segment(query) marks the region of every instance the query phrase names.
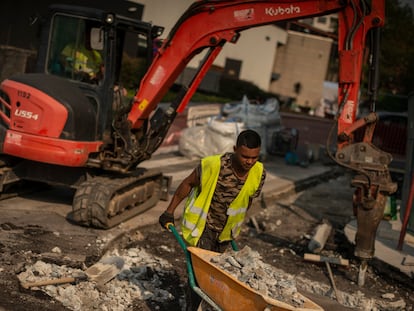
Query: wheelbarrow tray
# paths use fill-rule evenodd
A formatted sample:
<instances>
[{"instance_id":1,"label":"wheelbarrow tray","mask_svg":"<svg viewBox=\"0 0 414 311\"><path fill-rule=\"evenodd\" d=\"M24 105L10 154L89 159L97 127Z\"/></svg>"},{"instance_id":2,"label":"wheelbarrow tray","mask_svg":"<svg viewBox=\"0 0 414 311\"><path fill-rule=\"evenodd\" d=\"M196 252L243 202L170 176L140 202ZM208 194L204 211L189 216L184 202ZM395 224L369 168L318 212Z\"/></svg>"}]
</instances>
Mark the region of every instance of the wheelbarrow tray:
<instances>
[{"instance_id":1,"label":"wheelbarrow tray","mask_svg":"<svg viewBox=\"0 0 414 311\"><path fill-rule=\"evenodd\" d=\"M304 311L324 311L321 307L299 293L298 294L304 301L303 307L299 308L261 294L239 280L227 272L210 262L210 259L221 254L195 247L188 247L187 249L191 255L191 260L194 273L199 288L217 304L221 308L226 311L265 311L287 310Z\"/></svg>"}]
</instances>

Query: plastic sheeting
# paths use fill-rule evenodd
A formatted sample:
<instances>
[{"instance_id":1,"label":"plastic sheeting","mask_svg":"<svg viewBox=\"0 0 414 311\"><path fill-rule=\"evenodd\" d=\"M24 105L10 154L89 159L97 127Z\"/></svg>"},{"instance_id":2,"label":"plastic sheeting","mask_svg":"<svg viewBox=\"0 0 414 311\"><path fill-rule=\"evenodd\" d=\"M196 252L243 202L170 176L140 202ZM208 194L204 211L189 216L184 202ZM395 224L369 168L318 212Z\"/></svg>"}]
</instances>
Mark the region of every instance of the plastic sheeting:
<instances>
[{"instance_id":1,"label":"plastic sheeting","mask_svg":"<svg viewBox=\"0 0 414 311\"><path fill-rule=\"evenodd\" d=\"M187 128L183 130L179 142L179 152L186 157L191 159L204 157L209 155L220 154L227 152L232 152L238 135L244 128L244 123L229 121L218 116L209 119L209 121L204 125Z\"/></svg>"},{"instance_id":2,"label":"plastic sheeting","mask_svg":"<svg viewBox=\"0 0 414 311\"><path fill-rule=\"evenodd\" d=\"M223 106L222 111L222 115L239 122L243 122L248 128L258 128L266 126L269 127L281 127L281 120L279 112L279 103L276 98L270 98L266 100L263 104L258 104L252 103L245 95L241 102L232 103L228 103Z\"/></svg>"},{"instance_id":3,"label":"plastic sheeting","mask_svg":"<svg viewBox=\"0 0 414 311\"><path fill-rule=\"evenodd\" d=\"M245 95L241 102L231 103L225 104L222 109L222 114L228 118L228 119L244 123L246 128L255 130L262 137L262 142L261 157L266 156L271 146L272 141L272 137L275 132L280 131L282 127L281 123L281 119L279 111L279 101L275 98L269 98L262 104L251 102Z\"/></svg>"},{"instance_id":4,"label":"plastic sheeting","mask_svg":"<svg viewBox=\"0 0 414 311\"><path fill-rule=\"evenodd\" d=\"M253 103L244 95L242 101L223 105L220 115L210 118L208 122L204 125L186 128L182 132L179 143L179 149L180 153L189 158L201 158L208 155L219 154L232 151L239 133L244 129L252 129L258 132L262 139L262 150L261 155L265 156L270 145L273 133L282 129L279 111L279 102L274 98L269 98L262 104Z\"/></svg>"}]
</instances>

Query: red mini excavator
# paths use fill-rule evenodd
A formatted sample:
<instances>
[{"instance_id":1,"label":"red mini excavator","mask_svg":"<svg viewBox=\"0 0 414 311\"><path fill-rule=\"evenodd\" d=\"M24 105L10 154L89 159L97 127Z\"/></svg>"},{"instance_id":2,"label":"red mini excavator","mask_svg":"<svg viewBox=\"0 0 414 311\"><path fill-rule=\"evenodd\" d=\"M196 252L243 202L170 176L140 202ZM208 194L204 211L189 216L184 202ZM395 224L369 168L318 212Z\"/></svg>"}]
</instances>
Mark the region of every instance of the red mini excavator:
<instances>
[{"instance_id":1,"label":"red mini excavator","mask_svg":"<svg viewBox=\"0 0 414 311\"><path fill-rule=\"evenodd\" d=\"M356 188L354 202L358 223L355 254L364 261L373 257L376 231L383 214L387 196L396 191L396 184L391 181L388 166L392 157L378 149L371 143L377 117L374 112L364 119L357 120L356 115L363 59L369 59L372 76L370 90L373 108L376 100L376 74L379 30L384 23L384 0L238 0L201 0L193 3L180 18L159 49L155 49L155 42L163 28L102 11L61 5L52 7L49 22L45 29L39 56L37 73L16 75L2 82L0 93L1 187L3 191L19 180L32 180L64 185L75 188L72 219L82 225L109 228L149 208L165 196L169 181L160 172L140 169L138 164L147 159L159 147L176 115L183 110L216 57L226 43L236 44L243 30L272 23L337 13L339 17L339 84L337 126L337 151L333 157L339 164L358 172L352 182ZM186 85L167 109L157 108L158 104L191 59L202 51L207 52L191 82ZM78 62L82 55L63 53L68 44L76 47L80 54L93 51L102 62L100 77L91 75L90 64ZM119 93L128 74L133 68L137 83L127 87L138 89L132 102L125 103ZM352 132L361 127L366 127L363 141L355 143ZM371 57L365 57L369 40Z\"/></svg>"}]
</instances>

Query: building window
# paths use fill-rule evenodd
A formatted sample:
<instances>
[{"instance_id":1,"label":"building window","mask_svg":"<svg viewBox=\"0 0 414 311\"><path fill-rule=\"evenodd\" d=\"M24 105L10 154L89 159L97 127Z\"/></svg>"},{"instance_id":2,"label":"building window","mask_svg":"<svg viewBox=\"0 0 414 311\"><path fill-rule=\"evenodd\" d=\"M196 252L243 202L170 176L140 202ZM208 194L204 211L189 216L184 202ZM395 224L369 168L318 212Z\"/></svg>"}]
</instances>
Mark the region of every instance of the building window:
<instances>
[{"instance_id":1,"label":"building window","mask_svg":"<svg viewBox=\"0 0 414 311\"><path fill-rule=\"evenodd\" d=\"M338 28L338 18L334 17L331 17L330 22L329 28L333 31L336 31Z\"/></svg>"},{"instance_id":2,"label":"building window","mask_svg":"<svg viewBox=\"0 0 414 311\"><path fill-rule=\"evenodd\" d=\"M225 66L224 70L224 74L225 76L237 79L240 77L240 73L241 69L242 61L234 59L228 58L226 58Z\"/></svg>"},{"instance_id":3,"label":"building window","mask_svg":"<svg viewBox=\"0 0 414 311\"><path fill-rule=\"evenodd\" d=\"M325 16L321 16L317 18L317 22L321 24L326 24L327 22L327 17Z\"/></svg>"}]
</instances>

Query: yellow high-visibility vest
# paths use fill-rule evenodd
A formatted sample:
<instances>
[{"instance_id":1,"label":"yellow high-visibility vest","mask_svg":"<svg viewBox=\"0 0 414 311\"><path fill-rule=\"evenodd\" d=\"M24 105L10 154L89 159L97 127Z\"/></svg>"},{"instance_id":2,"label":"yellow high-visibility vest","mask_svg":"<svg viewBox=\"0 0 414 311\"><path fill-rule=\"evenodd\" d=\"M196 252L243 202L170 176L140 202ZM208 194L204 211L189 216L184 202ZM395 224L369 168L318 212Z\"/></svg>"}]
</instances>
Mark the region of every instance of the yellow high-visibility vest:
<instances>
[{"instance_id":1,"label":"yellow high-visibility vest","mask_svg":"<svg viewBox=\"0 0 414 311\"><path fill-rule=\"evenodd\" d=\"M196 246L206 225L207 216L220 172L221 160L220 162L221 154L202 158L201 165L201 193L198 187L193 188L186 202L185 208L182 221L181 228L184 240L191 246ZM244 184L239 193L227 209L227 221L224 228L219 237L220 242L232 240L238 236L247 211L250 199L256 192L260 186L263 170L263 164L257 161L254 166L250 169L248 176Z\"/></svg>"},{"instance_id":2,"label":"yellow high-visibility vest","mask_svg":"<svg viewBox=\"0 0 414 311\"><path fill-rule=\"evenodd\" d=\"M98 51L94 50L89 50L82 46L76 46L73 44L69 44L63 49L62 54L66 59L72 65L72 69L78 71L82 71L91 75L98 72L101 64L102 64L102 57Z\"/></svg>"}]
</instances>

